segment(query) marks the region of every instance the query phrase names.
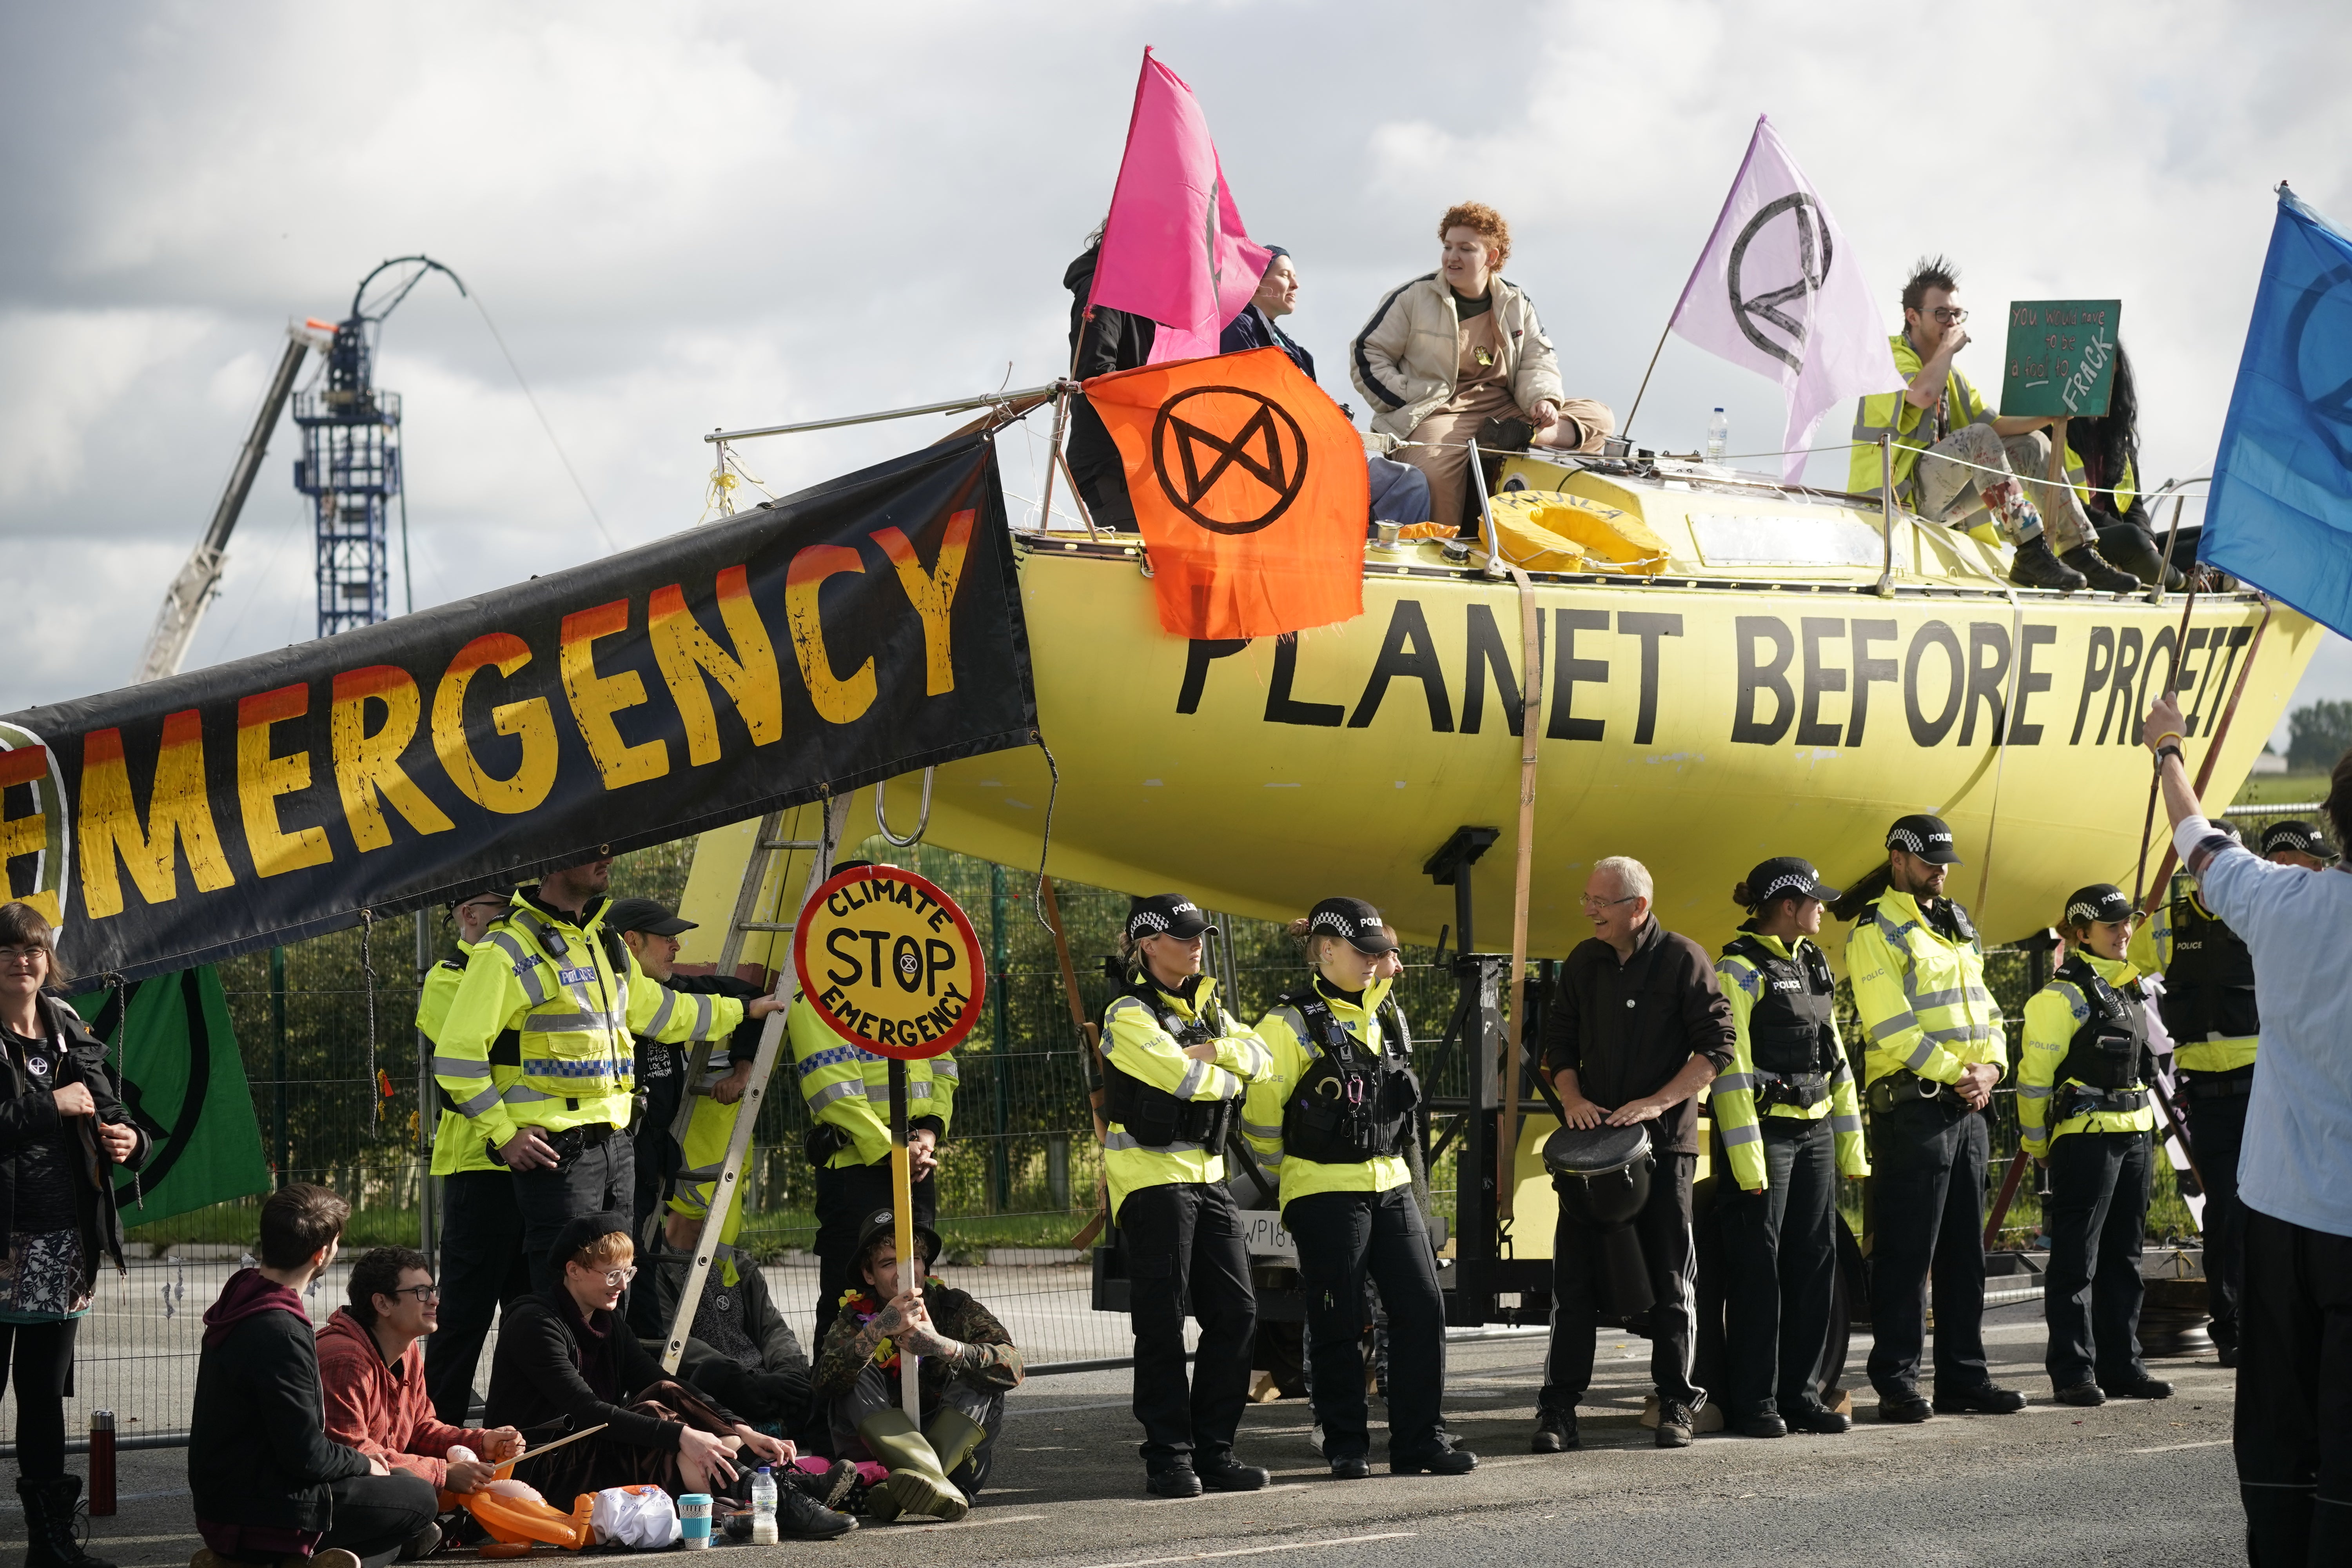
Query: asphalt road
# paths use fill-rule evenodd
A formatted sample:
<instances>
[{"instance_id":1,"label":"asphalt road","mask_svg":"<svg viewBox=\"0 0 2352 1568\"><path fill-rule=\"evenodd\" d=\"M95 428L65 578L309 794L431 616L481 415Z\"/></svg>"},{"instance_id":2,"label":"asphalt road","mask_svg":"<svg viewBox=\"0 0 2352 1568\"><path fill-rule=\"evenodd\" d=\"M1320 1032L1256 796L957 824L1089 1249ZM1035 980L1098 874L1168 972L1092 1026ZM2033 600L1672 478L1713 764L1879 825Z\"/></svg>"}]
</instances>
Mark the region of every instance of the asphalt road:
<instances>
[{"instance_id":1,"label":"asphalt road","mask_svg":"<svg viewBox=\"0 0 2352 1568\"><path fill-rule=\"evenodd\" d=\"M1717 1433L1682 1451L1657 1451L1637 1421L1646 1386L1646 1342L1602 1335L1598 1380L1580 1417L1587 1447L1560 1457L1528 1454L1542 1343L1521 1339L1454 1346L1446 1404L1450 1426L1486 1461L1472 1476L1332 1482L1308 1443L1309 1416L1302 1401L1254 1406L1246 1416L1242 1454L1276 1472L1272 1490L1177 1502L1145 1498L1122 1373L1040 1379L1015 1395L993 1487L963 1523L866 1528L832 1545L716 1549L843 1563L952 1565L1021 1563L1108 1568L1196 1562L1387 1568L1425 1564L1871 1563L2215 1564L2242 1560L2242 1531L2228 1442L2234 1376L2207 1359L2155 1363L2181 1387L2176 1399L2081 1411L2050 1403L2037 1303L1992 1313L1990 1343L1998 1375L2033 1401L2016 1416L1942 1417L1917 1427L1880 1426L1866 1392L1853 1433L1763 1442ZM97 1521L90 1550L128 1566L185 1563L195 1546L180 1450L122 1455L121 1514ZM0 1509L0 1539L21 1540L21 1513Z\"/></svg>"}]
</instances>

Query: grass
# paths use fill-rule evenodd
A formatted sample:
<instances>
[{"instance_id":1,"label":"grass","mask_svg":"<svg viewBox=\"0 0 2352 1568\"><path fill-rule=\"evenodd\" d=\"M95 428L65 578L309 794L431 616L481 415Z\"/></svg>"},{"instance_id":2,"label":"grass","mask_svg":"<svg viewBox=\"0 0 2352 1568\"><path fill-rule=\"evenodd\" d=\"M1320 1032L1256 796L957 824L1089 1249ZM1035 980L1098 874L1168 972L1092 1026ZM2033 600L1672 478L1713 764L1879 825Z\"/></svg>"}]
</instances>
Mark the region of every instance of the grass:
<instances>
[{"instance_id":1,"label":"grass","mask_svg":"<svg viewBox=\"0 0 2352 1568\"><path fill-rule=\"evenodd\" d=\"M2329 791L2329 777L2322 772L2264 775L2250 775L2231 804L2234 805L2251 805L2313 803L2323 800Z\"/></svg>"}]
</instances>

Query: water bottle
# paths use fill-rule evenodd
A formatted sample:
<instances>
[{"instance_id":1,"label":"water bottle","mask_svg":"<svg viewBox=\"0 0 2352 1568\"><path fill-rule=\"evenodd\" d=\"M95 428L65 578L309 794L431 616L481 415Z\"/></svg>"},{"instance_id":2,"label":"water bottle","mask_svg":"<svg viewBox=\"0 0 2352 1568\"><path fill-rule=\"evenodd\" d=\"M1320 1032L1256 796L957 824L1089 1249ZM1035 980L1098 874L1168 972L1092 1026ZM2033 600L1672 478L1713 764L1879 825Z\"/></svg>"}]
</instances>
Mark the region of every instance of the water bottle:
<instances>
[{"instance_id":1,"label":"water bottle","mask_svg":"<svg viewBox=\"0 0 2352 1568\"><path fill-rule=\"evenodd\" d=\"M779 1544L777 1516L778 1500L777 1486L769 1468L762 1466L758 1468L752 1479L751 1493L752 1514L751 1541L755 1544Z\"/></svg>"},{"instance_id":2,"label":"water bottle","mask_svg":"<svg viewBox=\"0 0 2352 1568\"><path fill-rule=\"evenodd\" d=\"M1718 406L1713 409L1708 425L1706 450L1707 459L1710 463L1721 461L1727 446L1728 424L1725 409Z\"/></svg>"}]
</instances>

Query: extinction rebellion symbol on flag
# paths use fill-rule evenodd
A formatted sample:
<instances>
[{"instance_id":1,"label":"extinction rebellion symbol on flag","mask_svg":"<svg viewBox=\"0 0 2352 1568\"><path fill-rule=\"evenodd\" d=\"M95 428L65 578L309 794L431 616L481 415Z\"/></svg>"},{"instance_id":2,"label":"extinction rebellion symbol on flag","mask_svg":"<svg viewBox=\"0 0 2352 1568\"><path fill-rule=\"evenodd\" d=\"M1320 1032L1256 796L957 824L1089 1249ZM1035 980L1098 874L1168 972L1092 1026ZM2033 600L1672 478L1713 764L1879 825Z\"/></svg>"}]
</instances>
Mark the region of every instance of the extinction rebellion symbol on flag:
<instances>
[{"instance_id":1,"label":"extinction rebellion symbol on flag","mask_svg":"<svg viewBox=\"0 0 2352 1568\"><path fill-rule=\"evenodd\" d=\"M1759 320L1781 331L1800 351L1807 341L1810 309L1801 320L1779 308L1819 292L1828 279L1833 255L1829 227L1816 223L1816 202L1809 195L1800 192L1785 195L1761 207L1741 231L1731 249L1727 268L1727 285L1733 316L1748 342L1793 369L1801 369L1801 358L1788 347L1769 339L1757 325ZM1783 212L1791 214L1796 227L1798 279L1793 282L1748 298L1744 292L1742 273L1750 244Z\"/></svg>"},{"instance_id":2,"label":"extinction rebellion symbol on flag","mask_svg":"<svg viewBox=\"0 0 2352 1568\"><path fill-rule=\"evenodd\" d=\"M1183 391L1161 406L1153 428L1151 459L1160 488L1180 513L1206 530L1229 536L1262 530L1282 517L1300 494L1309 468L1306 437L1297 421L1277 403L1255 391L1233 385L1211 385Z\"/></svg>"}]
</instances>

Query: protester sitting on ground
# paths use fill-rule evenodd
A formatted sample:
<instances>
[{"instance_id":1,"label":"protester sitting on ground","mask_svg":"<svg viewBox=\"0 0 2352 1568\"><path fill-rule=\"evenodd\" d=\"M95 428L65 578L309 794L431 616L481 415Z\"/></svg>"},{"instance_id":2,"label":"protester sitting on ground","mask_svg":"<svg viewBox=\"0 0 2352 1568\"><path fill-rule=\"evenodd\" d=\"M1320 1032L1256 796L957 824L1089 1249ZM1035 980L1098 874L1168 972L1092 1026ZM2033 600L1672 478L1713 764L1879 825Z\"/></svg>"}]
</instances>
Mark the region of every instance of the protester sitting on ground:
<instances>
[{"instance_id":1,"label":"protester sitting on ground","mask_svg":"<svg viewBox=\"0 0 2352 1568\"><path fill-rule=\"evenodd\" d=\"M672 1131L681 1100L691 1094L713 1051L702 1037L668 1045L654 1038L639 1037L635 1077L647 1097L633 1121L635 1179L631 1237L641 1241L649 1235L646 1225L682 1163L680 1142ZM764 987L730 974L680 975L675 970L683 934L698 927L656 900L639 896L614 900L605 911L604 925L620 935L640 970L650 979L681 996L718 995L746 1003L765 994ZM763 1022L747 1014L728 1037L729 1072L711 1086L708 1099L726 1107L740 1101L750 1080Z\"/></svg>"},{"instance_id":2,"label":"protester sitting on ground","mask_svg":"<svg viewBox=\"0 0 2352 1568\"><path fill-rule=\"evenodd\" d=\"M1498 274L1510 253L1509 227L1496 210L1474 201L1450 207L1437 226L1443 249L1439 269L1402 285L1385 297L1352 344L1351 377L1372 405L1371 430L1428 478L1432 520L1449 526L1464 524L1468 442L1475 437L1482 450L1507 450L1532 445L1579 452L1598 452L1615 427L1614 414L1601 402L1565 398L1554 349L1528 295Z\"/></svg>"},{"instance_id":3,"label":"protester sitting on ground","mask_svg":"<svg viewBox=\"0 0 2352 1568\"><path fill-rule=\"evenodd\" d=\"M487 1409L488 1421L515 1427L533 1445L601 1425L606 1429L520 1465L514 1477L552 1500L635 1483L657 1485L675 1495L700 1492L740 1505L748 1496L751 1466L785 1468L793 1456L793 1444L761 1434L698 1392L668 1377L614 1310L636 1270L625 1216L611 1211L575 1217L558 1234L551 1258L554 1285L513 1305L501 1330L494 1358ZM855 1527L855 1521L823 1509L793 1485L779 1485L779 1529L791 1539L825 1539Z\"/></svg>"},{"instance_id":4,"label":"protester sitting on ground","mask_svg":"<svg viewBox=\"0 0 2352 1568\"><path fill-rule=\"evenodd\" d=\"M1108 221L1088 237L1085 251L1068 266L1063 281L1073 296L1069 338L1073 354L1071 376L1079 381L1145 365L1155 340L1156 323L1147 317L1088 302ZM1089 515L1098 527L1133 532L1137 526L1126 483L1123 459L1106 426L1082 393L1071 396L1066 451L1069 470Z\"/></svg>"},{"instance_id":5,"label":"protester sitting on ground","mask_svg":"<svg viewBox=\"0 0 2352 1568\"><path fill-rule=\"evenodd\" d=\"M1269 247L1271 260L1250 303L1223 329L1219 345L1223 353L1233 353L1267 347L1280 348L1310 381L1317 377L1312 354L1280 328L1276 321L1295 310L1299 280L1293 258L1283 247ZM1431 519L1427 478L1411 465L1375 454L1367 453L1370 521L1412 523Z\"/></svg>"},{"instance_id":6,"label":"protester sitting on ground","mask_svg":"<svg viewBox=\"0 0 2352 1568\"><path fill-rule=\"evenodd\" d=\"M259 1214L258 1266L234 1272L206 1312L189 1426L188 1471L195 1523L206 1548L195 1554L193 1568L221 1568L230 1561L267 1563L307 1557L312 1568L358 1568L362 1559L395 1551L404 1559L424 1555L439 1544L435 1489L427 1481L330 1438L323 1425L321 1385L315 1338L301 1294L332 1263L350 1209L346 1201L324 1187L297 1183L267 1198Z\"/></svg>"},{"instance_id":7,"label":"protester sitting on ground","mask_svg":"<svg viewBox=\"0 0 2352 1568\"><path fill-rule=\"evenodd\" d=\"M123 1111L106 1068L107 1047L73 1009L43 990L62 976L47 921L26 902L0 902L0 1094L11 1111L0 1136L0 1238L13 1262L0 1289L0 1388L14 1363L20 1494L26 1510L28 1568L111 1568L81 1550L74 1525L79 1479L67 1472L64 1398L72 1383L75 1341L92 1298L101 1258L121 1265L124 1241L109 1166L143 1163L150 1143Z\"/></svg>"},{"instance_id":8,"label":"protester sitting on ground","mask_svg":"<svg viewBox=\"0 0 2352 1568\"><path fill-rule=\"evenodd\" d=\"M2338 858L2317 826L2306 821L2289 819L2273 822L2264 828L2260 840L2260 854L2269 862L2317 871L2336 864Z\"/></svg>"},{"instance_id":9,"label":"protester sitting on ground","mask_svg":"<svg viewBox=\"0 0 2352 1568\"><path fill-rule=\"evenodd\" d=\"M938 1233L919 1220L914 1226L920 1289L902 1287L894 1210L879 1208L867 1215L855 1258L861 1287L845 1293L817 1360L814 1394L828 1407L836 1457L879 1462L889 1473L866 1493L866 1516L886 1523L908 1513L951 1521L962 1518L986 1481L1004 1413L1004 1395L1024 1379L1022 1357L1001 1323L971 1296L927 1273L941 1248ZM901 1348L919 1356L920 1428L903 1410Z\"/></svg>"},{"instance_id":10,"label":"protester sitting on ground","mask_svg":"<svg viewBox=\"0 0 2352 1568\"><path fill-rule=\"evenodd\" d=\"M384 1247L370 1249L354 1263L347 1282L347 1304L334 1312L319 1333L317 1348L328 1436L401 1473L414 1474L443 1492L473 1493L495 1477L496 1465L522 1452L521 1436L509 1427L483 1430L438 1421L427 1394L420 1340L436 1331L439 1294L427 1255L412 1247ZM474 1461L448 1459L452 1447L464 1447L478 1456Z\"/></svg>"},{"instance_id":11,"label":"protester sitting on ground","mask_svg":"<svg viewBox=\"0 0 2352 1568\"><path fill-rule=\"evenodd\" d=\"M2184 585L2182 573L2165 560L2144 496L2138 493L2136 384L2128 353L2117 343L2107 412L2102 416L2078 416L2053 423L2053 436L2064 446L2066 478L2096 532L2100 555L2153 586L2161 577L2168 589Z\"/></svg>"},{"instance_id":12,"label":"protester sitting on ground","mask_svg":"<svg viewBox=\"0 0 2352 1568\"><path fill-rule=\"evenodd\" d=\"M2062 482L2044 428L2053 424L2050 416L1994 415L1953 359L1969 342L1954 264L1940 257L1920 260L1901 293L1906 329L1890 339L1897 371L1912 379L1906 391L1863 397L1854 423L1849 489L1874 497L1882 489L1881 436L1892 433L1895 499L1927 520L1963 529L1989 517L2015 551L2010 580L2021 586L2073 592L2087 585L2101 592L2127 592L2139 581L2100 557L2094 531L2073 490Z\"/></svg>"},{"instance_id":13,"label":"protester sitting on ground","mask_svg":"<svg viewBox=\"0 0 2352 1568\"><path fill-rule=\"evenodd\" d=\"M2352 1300L2352 1188L2344 1181L2346 1129L2352 1126L2352 1064L2344 1045L2352 1033L2352 881L2339 868L2317 872L2266 862L2214 828L2191 785L2183 752L2186 723L2170 696L2153 705L2142 734L2154 754L2177 853L2198 881L2202 900L2251 950L2261 1008L2261 1052L2249 1101L2238 1179L2245 1222L2235 1454L2252 1563L2342 1563L2352 1553L2352 1439L2343 1414L2352 1407L2352 1360L2343 1353L2347 1298ZM2352 752L2336 763L2325 810L2340 843L2352 835Z\"/></svg>"},{"instance_id":14,"label":"protester sitting on ground","mask_svg":"<svg viewBox=\"0 0 2352 1568\"><path fill-rule=\"evenodd\" d=\"M679 1375L710 1398L775 1436L798 1432L810 1413L813 1389L810 1363L788 1321L774 1305L758 1264L731 1256L714 1259L707 1274L679 1367ZM646 1279L634 1293L649 1303L657 1335L666 1336L682 1294L693 1247L702 1223L699 1215L673 1212L666 1215L663 1249L646 1259Z\"/></svg>"}]
</instances>

